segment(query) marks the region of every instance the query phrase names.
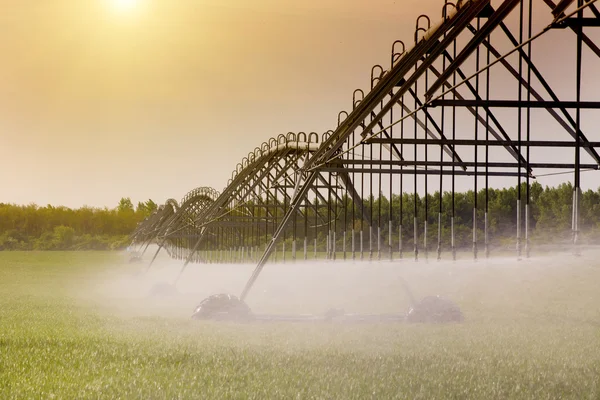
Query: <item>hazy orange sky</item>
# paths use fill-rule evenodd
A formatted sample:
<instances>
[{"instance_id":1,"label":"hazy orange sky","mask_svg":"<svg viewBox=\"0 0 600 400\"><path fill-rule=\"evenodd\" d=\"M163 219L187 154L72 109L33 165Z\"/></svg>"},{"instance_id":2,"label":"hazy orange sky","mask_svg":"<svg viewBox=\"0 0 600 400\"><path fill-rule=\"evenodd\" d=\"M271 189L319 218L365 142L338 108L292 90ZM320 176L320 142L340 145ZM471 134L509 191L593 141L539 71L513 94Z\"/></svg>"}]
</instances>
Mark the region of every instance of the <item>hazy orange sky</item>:
<instances>
[{"instance_id":1,"label":"hazy orange sky","mask_svg":"<svg viewBox=\"0 0 600 400\"><path fill-rule=\"evenodd\" d=\"M238 161L261 142L286 131L324 131L334 127L338 111L350 108L352 90L358 87L367 88L372 64L388 63L392 42L397 39L412 40L416 16L425 12L437 20L443 0L310 0L298 1L264 0L138 0L138 6L130 10L117 11L110 0L23 0L5 2L0 18L0 136L0 168L4 173L1 202L65 205L115 206L120 198L128 195L135 202L151 198L161 203L168 197L179 198L196 186L211 186L221 191Z\"/></svg>"}]
</instances>

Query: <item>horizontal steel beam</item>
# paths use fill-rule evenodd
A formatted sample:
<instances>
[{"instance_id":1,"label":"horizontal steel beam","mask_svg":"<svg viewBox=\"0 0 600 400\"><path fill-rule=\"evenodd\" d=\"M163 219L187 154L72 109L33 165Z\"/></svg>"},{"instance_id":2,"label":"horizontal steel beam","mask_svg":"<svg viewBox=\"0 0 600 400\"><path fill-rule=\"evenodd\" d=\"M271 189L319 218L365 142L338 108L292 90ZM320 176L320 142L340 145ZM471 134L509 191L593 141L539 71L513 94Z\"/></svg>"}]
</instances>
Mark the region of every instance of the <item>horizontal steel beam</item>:
<instances>
[{"instance_id":1,"label":"horizontal steel beam","mask_svg":"<svg viewBox=\"0 0 600 400\"><path fill-rule=\"evenodd\" d=\"M468 176L475 176L476 174L472 171L457 170L453 171L452 170L422 169L394 169L372 168L347 168L325 167L321 171L337 172L362 173L373 174L416 175L445 175ZM526 177L527 173L522 172L522 173L506 171L491 171L486 174L484 172L480 172L476 175L482 176L486 175L491 176L518 177L516 176Z\"/></svg>"},{"instance_id":2,"label":"horizontal steel beam","mask_svg":"<svg viewBox=\"0 0 600 400\"><path fill-rule=\"evenodd\" d=\"M600 109L600 102L588 102L566 101L530 101L508 100L454 100L448 99L446 100L441 99L430 102L429 107L450 107L454 106L459 107L475 107L498 108L535 108L550 109L554 108L589 109Z\"/></svg>"},{"instance_id":3,"label":"horizontal steel beam","mask_svg":"<svg viewBox=\"0 0 600 400\"><path fill-rule=\"evenodd\" d=\"M366 144L391 143L400 143L410 145L441 145L443 144L459 146L502 146L513 145L525 147L558 147L573 148L578 145L582 148L591 148L600 147L600 142L583 142L577 143L574 141L521 141L513 140L509 141L503 140L485 140L463 139L448 140L432 139L412 139L408 138L402 139L397 138L391 139L374 138L367 141Z\"/></svg>"},{"instance_id":4,"label":"horizontal steel beam","mask_svg":"<svg viewBox=\"0 0 600 400\"><path fill-rule=\"evenodd\" d=\"M339 186L334 185L328 186L330 185L313 185L312 188L315 189L344 189L344 187L337 185ZM296 185L276 185L278 186L273 186L274 188L289 189L295 189Z\"/></svg>"},{"instance_id":5,"label":"horizontal steel beam","mask_svg":"<svg viewBox=\"0 0 600 400\"><path fill-rule=\"evenodd\" d=\"M440 161L420 161L372 160L340 160L339 164L348 165L361 165L410 166L459 167L463 166L472 167L510 168L518 168L519 166L524 169L528 168L526 163L507 162L490 162L486 163L482 161L476 163L474 162L464 162ZM574 169L576 164L563 163L528 163L529 168L554 169ZM596 164L580 164L581 169L597 169L600 167Z\"/></svg>"},{"instance_id":6,"label":"horizontal steel beam","mask_svg":"<svg viewBox=\"0 0 600 400\"><path fill-rule=\"evenodd\" d=\"M600 27L600 19L596 18L570 18L558 23L554 23L552 26L553 28L562 29L573 27Z\"/></svg>"},{"instance_id":7,"label":"horizontal steel beam","mask_svg":"<svg viewBox=\"0 0 600 400\"><path fill-rule=\"evenodd\" d=\"M246 222L234 221L212 221L214 222L207 223L207 227L213 228L217 227L230 228L241 228L252 226L266 227L272 223L265 221L250 221Z\"/></svg>"}]
</instances>

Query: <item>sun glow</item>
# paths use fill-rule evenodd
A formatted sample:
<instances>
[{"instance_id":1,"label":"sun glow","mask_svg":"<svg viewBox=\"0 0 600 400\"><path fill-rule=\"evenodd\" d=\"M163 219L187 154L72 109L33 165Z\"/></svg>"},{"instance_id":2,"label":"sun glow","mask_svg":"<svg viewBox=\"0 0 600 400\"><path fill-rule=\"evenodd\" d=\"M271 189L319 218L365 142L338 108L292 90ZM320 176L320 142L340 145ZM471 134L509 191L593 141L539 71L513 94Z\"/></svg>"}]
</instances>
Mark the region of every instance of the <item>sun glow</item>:
<instances>
[{"instance_id":1,"label":"sun glow","mask_svg":"<svg viewBox=\"0 0 600 400\"><path fill-rule=\"evenodd\" d=\"M135 8L138 4L138 0L110 0L114 9L120 12L126 12L131 10Z\"/></svg>"}]
</instances>

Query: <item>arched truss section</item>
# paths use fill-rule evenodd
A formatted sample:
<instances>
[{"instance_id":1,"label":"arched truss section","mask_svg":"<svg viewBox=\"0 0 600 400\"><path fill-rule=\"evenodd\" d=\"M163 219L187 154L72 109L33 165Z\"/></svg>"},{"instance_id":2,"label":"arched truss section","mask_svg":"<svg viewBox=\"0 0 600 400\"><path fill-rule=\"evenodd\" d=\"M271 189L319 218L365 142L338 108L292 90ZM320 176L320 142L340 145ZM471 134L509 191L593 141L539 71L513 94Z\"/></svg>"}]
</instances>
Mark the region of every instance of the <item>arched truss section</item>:
<instances>
[{"instance_id":1,"label":"arched truss section","mask_svg":"<svg viewBox=\"0 0 600 400\"><path fill-rule=\"evenodd\" d=\"M179 205L175 199L168 199L165 204L160 206L158 210L139 225L134 234L134 243L145 244L144 252L152 242L159 243L159 248L154 257L153 261L164 246L172 258L181 259L193 245L195 237L199 235L200 227L197 223L202 213L219 195L217 191L209 187L199 187L186 194Z\"/></svg>"},{"instance_id":2,"label":"arched truss section","mask_svg":"<svg viewBox=\"0 0 600 400\"><path fill-rule=\"evenodd\" d=\"M165 203L165 208L170 208L172 213L176 213L179 208L179 206L176 200L174 199L168 199Z\"/></svg>"},{"instance_id":3,"label":"arched truss section","mask_svg":"<svg viewBox=\"0 0 600 400\"><path fill-rule=\"evenodd\" d=\"M201 215L215 200L219 195L218 191L209 187L199 187L187 193L180 202L180 205L171 216L162 226L160 230L156 232L156 238L162 241L173 258L180 259L184 257L186 250L192 247L194 242L194 238L199 235L200 229L198 222ZM173 199L170 204L173 204Z\"/></svg>"},{"instance_id":4,"label":"arched truss section","mask_svg":"<svg viewBox=\"0 0 600 400\"><path fill-rule=\"evenodd\" d=\"M155 239L166 227L171 219L176 213L179 208L177 201L173 199L168 199L165 204L160 206L149 216L140 223L132 235L132 243L144 243Z\"/></svg>"},{"instance_id":5,"label":"arched truss section","mask_svg":"<svg viewBox=\"0 0 600 400\"><path fill-rule=\"evenodd\" d=\"M313 153L317 151L321 142L329 138L331 131L322 135L290 132L271 139L249 153L236 167L225 189L194 221L195 226L202 228L198 235L192 253L185 245L188 261L211 262L255 262L267 243L271 240L274 232L288 209L298 182L298 172ZM317 238L331 231L336 217L326 205L342 202L341 192L350 193L350 198L354 199L358 209L362 212L362 202L352 185L348 174L341 172L324 172L318 176L293 218L293 222L283 234L285 240L280 257L307 258L317 251L328 251L327 246L317 249ZM174 232L184 228L188 222L181 221L181 228L175 228Z\"/></svg>"},{"instance_id":6,"label":"arched truss section","mask_svg":"<svg viewBox=\"0 0 600 400\"><path fill-rule=\"evenodd\" d=\"M516 245L520 256L522 248L528 249L530 185L533 180L545 174L566 172L573 175L573 240L576 244L579 233L579 201L582 170L598 170L600 160L597 128L600 105L598 76L600 48L593 38L599 38L600 14L594 1L578 0L469 0L455 3L445 1L439 17L419 16L414 36L407 42L395 41L388 62L372 68L369 92L355 91L351 110L305 164L299 177L298 189L246 288L243 298L267 261L312 187L323 173L346 173L363 198L370 197L369 212L376 216L368 226L359 227L360 231L376 231L377 240L363 243L371 254L403 252L403 239L409 243L415 258L435 247L439 258L442 251L442 226L450 227L452 250L454 241L453 219L442 221L442 207L455 207L441 202L441 192L470 189L481 194L473 200L473 251L476 259L479 245L488 249L488 191L490 178L497 185L515 185L518 191ZM412 214L400 216L399 223L383 219L382 204L373 204L373 195L387 195L390 216L393 200L402 203L403 197L392 194L411 193L405 200L411 202ZM337 235L352 233L357 227L352 219L349 224L342 223ZM428 202L434 192L440 199L435 210Z\"/></svg>"}]
</instances>

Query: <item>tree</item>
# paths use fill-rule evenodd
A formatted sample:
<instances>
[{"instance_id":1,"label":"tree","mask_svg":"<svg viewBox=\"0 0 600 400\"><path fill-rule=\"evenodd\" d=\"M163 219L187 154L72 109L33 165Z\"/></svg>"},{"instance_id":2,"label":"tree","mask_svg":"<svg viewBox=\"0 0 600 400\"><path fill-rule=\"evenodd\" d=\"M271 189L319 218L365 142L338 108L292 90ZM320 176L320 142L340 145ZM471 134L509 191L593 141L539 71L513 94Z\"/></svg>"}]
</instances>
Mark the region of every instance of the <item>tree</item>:
<instances>
[{"instance_id":1,"label":"tree","mask_svg":"<svg viewBox=\"0 0 600 400\"><path fill-rule=\"evenodd\" d=\"M153 200L149 199L148 201L144 202L138 202L138 204L136 210L137 213L141 213L144 217L146 217L150 215L159 208L158 207L158 206Z\"/></svg>"},{"instance_id":2,"label":"tree","mask_svg":"<svg viewBox=\"0 0 600 400\"><path fill-rule=\"evenodd\" d=\"M126 198L121 198L121 199L118 206L118 212L122 213L123 212L134 212L134 207L132 202L130 198L128 197Z\"/></svg>"}]
</instances>

